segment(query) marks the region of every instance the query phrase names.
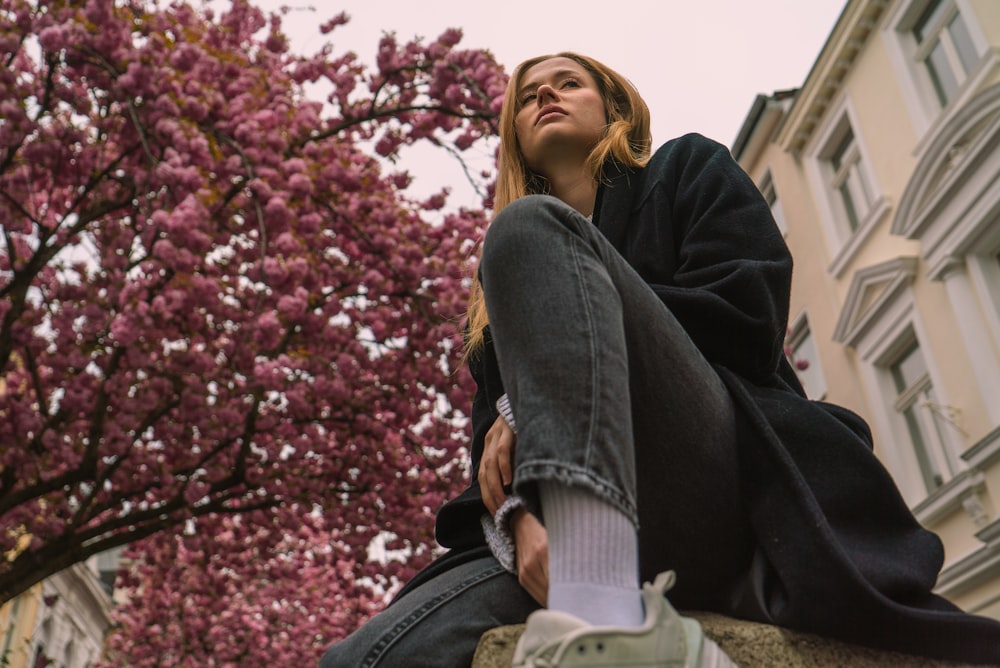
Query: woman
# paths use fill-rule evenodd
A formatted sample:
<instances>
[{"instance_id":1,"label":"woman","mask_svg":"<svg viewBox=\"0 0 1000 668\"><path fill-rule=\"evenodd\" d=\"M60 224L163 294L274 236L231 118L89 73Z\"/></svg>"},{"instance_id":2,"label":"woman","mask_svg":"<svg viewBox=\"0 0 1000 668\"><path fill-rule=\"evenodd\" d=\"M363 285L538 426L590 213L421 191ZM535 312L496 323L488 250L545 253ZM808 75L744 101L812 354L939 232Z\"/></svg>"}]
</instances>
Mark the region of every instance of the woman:
<instances>
[{"instance_id":1,"label":"woman","mask_svg":"<svg viewBox=\"0 0 1000 668\"><path fill-rule=\"evenodd\" d=\"M939 539L916 524L886 472L873 456L869 429L859 417L840 407L808 401L782 353L792 262L766 204L724 147L694 134L669 142L650 156L648 109L628 80L592 59L567 53L528 60L515 71L504 99L495 219L488 231L470 306L468 357L478 388L473 405L473 485L438 514L437 540L453 550L416 577L384 612L326 654L322 666L465 666L483 630L528 619L514 666L657 665L683 659L686 665L731 665L691 620L679 616L662 596L678 577L669 597L678 608L712 610L880 648L967 662L1000 663L1000 623L962 613L930 592L944 557Z\"/></svg>"}]
</instances>

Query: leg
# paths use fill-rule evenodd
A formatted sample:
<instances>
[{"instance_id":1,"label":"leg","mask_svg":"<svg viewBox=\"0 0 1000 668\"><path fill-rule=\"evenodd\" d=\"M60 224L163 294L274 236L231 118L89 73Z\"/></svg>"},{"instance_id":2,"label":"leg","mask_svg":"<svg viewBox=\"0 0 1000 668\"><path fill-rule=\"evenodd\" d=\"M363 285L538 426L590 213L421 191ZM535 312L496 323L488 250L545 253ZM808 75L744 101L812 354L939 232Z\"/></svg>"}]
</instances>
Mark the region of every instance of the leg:
<instances>
[{"instance_id":1,"label":"leg","mask_svg":"<svg viewBox=\"0 0 1000 668\"><path fill-rule=\"evenodd\" d=\"M678 322L651 290L624 291L626 333L629 351L629 391L634 400L631 407L636 459L641 579L652 581L656 574L670 568L679 576L669 598L679 607L727 611L732 591L745 575L753 554L754 540L740 489L733 404L722 382ZM643 317L650 309L658 313L657 317Z\"/></svg>"},{"instance_id":2,"label":"leg","mask_svg":"<svg viewBox=\"0 0 1000 668\"><path fill-rule=\"evenodd\" d=\"M442 666L470 666L479 638L485 630L504 624L521 623L538 606L520 586L514 576L508 573L491 557L483 557L454 567L407 593L347 638L331 647L320 662L320 668L436 668Z\"/></svg>"},{"instance_id":3,"label":"leg","mask_svg":"<svg viewBox=\"0 0 1000 668\"><path fill-rule=\"evenodd\" d=\"M670 311L591 223L554 197L534 196L520 199L502 211L487 235L481 270L498 362L519 426L515 485L537 511L537 484L552 481L585 488L621 510L639 527L642 576L647 579L666 567L678 570L678 584L672 599L702 607L718 607L748 563L752 548L751 534L740 504L732 406L720 380Z\"/></svg>"}]
</instances>

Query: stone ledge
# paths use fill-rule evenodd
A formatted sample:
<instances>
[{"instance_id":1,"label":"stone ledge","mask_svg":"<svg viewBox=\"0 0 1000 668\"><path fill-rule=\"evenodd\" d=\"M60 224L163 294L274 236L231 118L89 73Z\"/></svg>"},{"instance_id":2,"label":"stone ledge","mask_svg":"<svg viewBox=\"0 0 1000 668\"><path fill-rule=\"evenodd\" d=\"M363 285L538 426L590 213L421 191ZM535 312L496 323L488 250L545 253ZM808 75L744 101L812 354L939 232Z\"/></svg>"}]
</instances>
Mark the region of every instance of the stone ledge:
<instances>
[{"instance_id":1,"label":"stone ledge","mask_svg":"<svg viewBox=\"0 0 1000 668\"><path fill-rule=\"evenodd\" d=\"M852 668L881 668L887 666L896 666L910 668L955 668L961 665L847 644L808 634L790 631L773 626L743 621L711 613L684 613L701 621L706 634L718 643L723 650L742 668L751 668L780 666L790 668L829 668L848 666ZM511 625L490 630L481 637L471 668L510 668L515 645L523 629L523 625Z\"/></svg>"}]
</instances>

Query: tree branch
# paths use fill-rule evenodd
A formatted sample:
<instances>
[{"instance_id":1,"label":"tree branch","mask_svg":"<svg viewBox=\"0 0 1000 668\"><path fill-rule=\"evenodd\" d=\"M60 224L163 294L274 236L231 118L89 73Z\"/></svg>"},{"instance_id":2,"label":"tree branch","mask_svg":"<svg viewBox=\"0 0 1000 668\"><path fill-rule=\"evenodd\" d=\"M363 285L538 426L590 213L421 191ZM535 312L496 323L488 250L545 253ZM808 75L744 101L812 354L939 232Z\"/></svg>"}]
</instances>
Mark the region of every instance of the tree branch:
<instances>
[{"instance_id":1,"label":"tree branch","mask_svg":"<svg viewBox=\"0 0 1000 668\"><path fill-rule=\"evenodd\" d=\"M492 118L492 114L485 112L462 112L443 105L412 105L408 106L385 109L360 117L345 120L326 130L307 137L297 146L300 148L311 142L318 141L334 136L351 127L372 121L393 116L412 111L432 111L455 117L466 119L482 119L487 120Z\"/></svg>"}]
</instances>

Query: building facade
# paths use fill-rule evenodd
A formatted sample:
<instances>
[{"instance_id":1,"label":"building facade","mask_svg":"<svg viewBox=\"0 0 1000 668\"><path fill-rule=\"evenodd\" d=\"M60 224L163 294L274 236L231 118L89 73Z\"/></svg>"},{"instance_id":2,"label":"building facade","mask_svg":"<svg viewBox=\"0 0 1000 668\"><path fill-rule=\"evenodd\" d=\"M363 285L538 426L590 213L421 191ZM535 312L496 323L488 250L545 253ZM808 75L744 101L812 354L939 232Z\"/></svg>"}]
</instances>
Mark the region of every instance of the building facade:
<instances>
[{"instance_id":1,"label":"building facade","mask_svg":"<svg viewBox=\"0 0 1000 668\"><path fill-rule=\"evenodd\" d=\"M87 668L103 657L105 637L111 626L115 579L123 548L115 548L73 565L35 585L16 597L0 606L0 665L4 668ZM0 554L0 559L11 558L31 541L30 535L21 533L12 554ZM6 384L0 378L0 393L6 392Z\"/></svg>"},{"instance_id":2,"label":"building facade","mask_svg":"<svg viewBox=\"0 0 1000 668\"><path fill-rule=\"evenodd\" d=\"M733 146L734 155L769 200L795 259L788 344L796 358L810 361L801 378L809 396L844 405L864 416L872 426L878 454L918 519L943 538L947 557L936 590L968 611L1000 619L1000 3L995 0L849 0L801 88L757 97Z\"/></svg>"},{"instance_id":3,"label":"building facade","mask_svg":"<svg viewBox=\"0 0 1000 668\"><path fill-rule=\"evenodd\" d=\"M117 552L96 556L83 563L79 563L47 579L0 607L0 664L10 668L87 668L95 664L103 655L104 638L111 624L113 574L118 562Z\"/></svg>"}]
</instances>

